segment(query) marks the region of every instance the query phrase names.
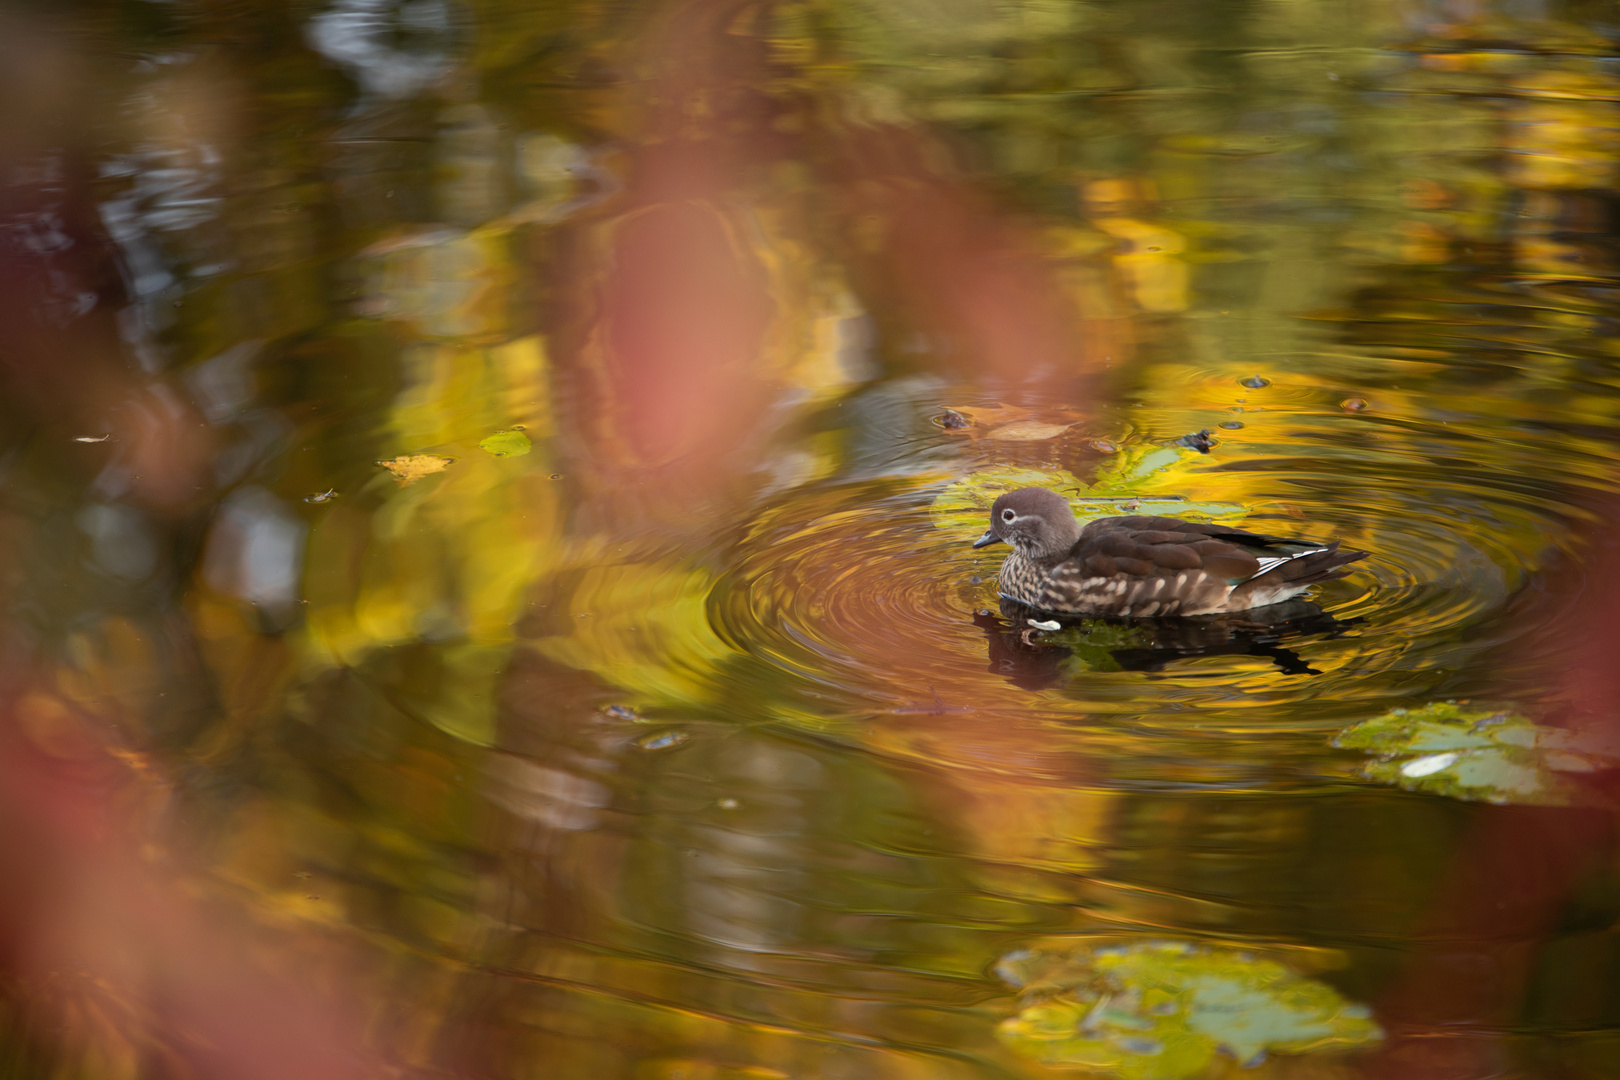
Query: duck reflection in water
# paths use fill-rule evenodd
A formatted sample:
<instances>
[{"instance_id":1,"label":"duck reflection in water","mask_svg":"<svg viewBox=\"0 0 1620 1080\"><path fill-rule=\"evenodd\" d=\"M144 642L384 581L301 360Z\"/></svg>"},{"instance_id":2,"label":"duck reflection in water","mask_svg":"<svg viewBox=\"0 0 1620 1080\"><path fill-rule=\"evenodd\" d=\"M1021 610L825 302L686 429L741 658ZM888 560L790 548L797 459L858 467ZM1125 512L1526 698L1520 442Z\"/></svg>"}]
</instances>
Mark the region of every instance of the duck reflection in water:
<instances>
[{"instance_id":1,"label":"duck reflection in water","mask_svg":"<svg viewBox=\"0 0 1620 1080\"><path fill-rule=\"evenodd\" d=\"M1076 668L1076 659L1088 669L1158 672L1179 661L1206 656L1257 656L1270 658L1283 675L1315 675L1320 673L1283 642L1318 636L1334 638L1362 620L1340 620L1313 603L1298 599L1235 613L1194 617L1156 618L1115 618L1054 615L1002 597L999 615L981 610L973 620L987 635L989 670L1026 689L1044 689L1063 683ZM1058 627L1052 630L1032 630L1032 621Z\"/></svg>"}]
</instances>

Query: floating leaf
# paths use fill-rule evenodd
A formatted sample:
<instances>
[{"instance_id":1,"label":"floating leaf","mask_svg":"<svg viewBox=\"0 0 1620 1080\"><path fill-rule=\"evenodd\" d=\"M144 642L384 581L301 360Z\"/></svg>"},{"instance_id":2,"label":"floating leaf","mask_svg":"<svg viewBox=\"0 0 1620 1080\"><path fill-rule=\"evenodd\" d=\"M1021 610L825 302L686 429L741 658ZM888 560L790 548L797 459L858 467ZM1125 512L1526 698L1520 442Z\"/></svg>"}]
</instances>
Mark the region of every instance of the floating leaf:
<instances>
[{"instance_id":1,"label":"floating leaf","mask_svg":"<svg viewBox=\"0 0 1620 1080\"><path fill-rule=\"evenodd\" d=\"M1202 453L1191 447L1175 444L1166 446L1152 443L1140 443L1119 448L1116 456L1112 457L1098 470L1095 481L1090 488L1092 494L1123 494L1135 491L1148 481L1168 473L1177 466L1201 463Z\"/></svg>"},{"instance_id":2,"label":"floating leaf","mask_svg":"<svg viewBox=\"0 0 1620 1080\"><path fill-rule=\"evenodd\" d=\"M1001 425L988 432L986 438L1008 441L1039 441L1051 439L1069 430L1072 425L1064 424L1057 424L1031 420L1025 420Z\"/></svg>"},{"instance_id":3,"label":"floating leaf","mask_svg":"<svg viewBox=\"0 0 1620 1080\"><path fill-rule=\"evenodd\" d=\"M1383 1037L1368 1008L1347 1001L1329 986L1247 952L1172 940L1023 950L1007 955L997 967L999 976L1024 992L1021 1011L1001 1024L997 1034L1014 1049L1048 1065L1084 1068L1126 1080L1179 1080L1202 1073L1220 1051L1243 1063L1253 1063L1268 1053L1300 1054L1370 1045Z\"/></svg>"},{"instance_id":4,"label":"floating leaf","mask_svg":"<svg viewBox=\"0 0 1620 1080\"><path fill-rule=\"evenodd\" d=\"M521 426L500 431L485 438L478 444L480 448L497 457L520 456L530 453L533 445Z\"/></svg>"},{"instance_id":5,"label":"floating leaf","mask_svg":"<svg viewBox=\"0 0 1620 1080\"><path fill-rule=\"evenodd\" d=\"M1068 430L1083 418L1077 410L1047 408L1040 410L997 404L990 406L941 406L943 412L937 421L941 427L973 437L1013 441L1038 441L1052 438Z\"/></svg>"},{"instance_id":6,"label":"floating leaf","mask_svg":"<svg viewBox=\"0 0 1620 1080\"><path fill-rule=\"evenodd\" d=\"M380 461L376 463L388 470L404 485L412 483L426 476L445 470L456 459L430 454L405 455L386 461Z\"/></svg>"},{"instance_id":7,"label":"floating leaf","mask_svg":"<svg viewBox=\"0 0 1620 1080\"><path fill-rule=\"evenodd\" d=\"M976 535L985 529L989 508L1001 494L1023 487L1044 487L1068 497L1082 523L1100 517L1124 513L1199 518L1231 518L1245 515L1245 508L1229 503L1191 501L1179 495L1138 495L1131 492L1131 485L1186 458L1198 458L1196 451L1155 446L1116 457L1095 485L1087 485L1065 470L998 466L980 470L949 485L938 494L931 507L935 525Z\"/></svg>"},{"instance_id":8,"label":"floating leaf","mask_svg":"<svg viewBox=\"0 0 1620 1080\"><path fill-rule=\"evenodd\" d=\"M1408 710L1399 708L1346 729L1335 738L1334 745L1379 755L1360 769L1363 775L1374 781L1466 800L1543 805L1570 805L1586 801L1584 791L1571 775L1620 768L1620 743L1601 729L1573 730L1538 726L1523 716L1502 710L1466 709L1451 701Z\"/></svg>"}]
</instances>

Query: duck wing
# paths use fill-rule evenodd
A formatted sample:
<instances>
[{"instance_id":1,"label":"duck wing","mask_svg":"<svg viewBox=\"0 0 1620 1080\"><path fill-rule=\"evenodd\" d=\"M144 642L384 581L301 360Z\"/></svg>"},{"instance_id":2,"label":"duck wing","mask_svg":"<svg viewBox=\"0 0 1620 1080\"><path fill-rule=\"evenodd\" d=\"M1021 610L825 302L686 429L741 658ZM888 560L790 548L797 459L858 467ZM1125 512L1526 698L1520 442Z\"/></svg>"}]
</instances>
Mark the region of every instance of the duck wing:
<instances>
[{"instance_id":1,"label":"duck wing","mask_svg":"<svg viewBox=\"0 0 1620 1080\"><path fill-rule=\"evenodd\" d=\"M1144 577L1200 570L1231 585L1263 572L1263 557L1284 554L1278 549L1292 542L1224 525L1193 522L1168 517L1128 516L1104 518L1088 524L1064 560L1064 565L1074 564L1090 576Z\"/></svg>"},{"instance_id":2,"label":"duck wing","mask_svg":"<svg viewBox=\"0 0 1620 1080\"><path fill-rule=\"evenodd\" d=\"M1365 554L1357 552L1338 553L1338 546L1265 535L1223 525L1190 522L1174 518L1129 516L1105 518L1088 524L1071 550L1047 571L1045 604L1055 610L1077 610L1126 616L1198 614L1244 608L1297 593L1311 584L1339 576L1334 569Z\"/></svg>"}]
</instances>

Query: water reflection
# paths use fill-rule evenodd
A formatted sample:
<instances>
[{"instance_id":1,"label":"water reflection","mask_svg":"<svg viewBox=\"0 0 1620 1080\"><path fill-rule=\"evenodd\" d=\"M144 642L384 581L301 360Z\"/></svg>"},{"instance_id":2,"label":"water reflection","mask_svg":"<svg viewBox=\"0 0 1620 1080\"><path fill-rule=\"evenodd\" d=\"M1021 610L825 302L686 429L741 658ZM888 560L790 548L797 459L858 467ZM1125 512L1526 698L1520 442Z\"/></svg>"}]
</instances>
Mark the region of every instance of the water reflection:
<instances>
[{"instance_id":1,"label":"water reflection","mask_svg":"<svg viewBox=\"0 0 1620 1080\"><path fill-rule=\"evenodd\" d=\"M1508 696L1543 723L1555 706L1605 716L1610 560L1584 540L1615 516L1615 80L1612 18L1589 3L1128 5L831 0L763 6L730 0L162 5L131 0L4 17L0 139L0 465L7 656L0 674L0 863L22 891L0 904L4 1036L23 1075L375 1075L384 1068L452 1076L1037 1076L1046 1069L995 1032L1024 1007L991 973L1000 958L1102 938L1259 949L1388 1032L1385 1050L1268 1060L1255 1074L1479 1079L1514 1070L1607 1075L1614 1038L1612 824L1598 811L1475 806L1366 785L1329 735L1399 704ZM1005 467L1064 472L1109 500L1171 500L1373 551L1364 571L1291 608L1205 622L1088 625L1032 641L994 596L993 563L935 502L950 485ZM1177 440L1211 430L1207 456ZM1107 1024L1140 1021L1133 998Z\"/></svg>"},{"instance_id":2,"label":"water reflection","mask_svg":"<svg viewBox=\"0 0 1620 1080\"><path fill-rule=\"evenodd\" d=\"M455 6L443 0L338 0L308 21L306 32L312 47L333 62L351 71L368 93L386 97L403 98L423 90L454 69L452 24L455 19Z\"/></svg>"},{"instance_id":3,"label":"water reflection","mask_svg":"<svg viewBox=\"0 0 1620 1080\"><path fill-rule=\"evenodd\" d=\"M1308 601L1294 600L1229 617L1167 620L1058 620L1060 633L1066 621L1077 632L1052 639L1046 631L1032 630L1032 620L1045 621L1045 615L1015 601L1000 599L999 618L985 610L975 614L974 623L985 631L991 669L1026 690L1049 688L1084 671L1114 668L1130 671L1155 672L1182 661L1211 656L1255 656L1270 659L1279 673L1287 675L1321 675L1299 653L1281 643L1309 635L1337 636L1353 628L1359 620L1340 620Z\"/></svg>"}]
</instances>

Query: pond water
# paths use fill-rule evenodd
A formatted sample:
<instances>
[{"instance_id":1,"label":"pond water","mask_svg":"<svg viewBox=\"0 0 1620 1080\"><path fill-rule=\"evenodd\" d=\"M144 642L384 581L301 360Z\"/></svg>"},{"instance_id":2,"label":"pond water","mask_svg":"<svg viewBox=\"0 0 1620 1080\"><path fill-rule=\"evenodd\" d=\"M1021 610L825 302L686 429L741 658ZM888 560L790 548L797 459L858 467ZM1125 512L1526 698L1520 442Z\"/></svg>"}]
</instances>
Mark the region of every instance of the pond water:
<instances>
[{"instance_id":1,"label":"pond water","mask_svg":"<svg viewBox=\"0 0 1620 1080\"><path fill-rule=\"evenodd\" d=\"M547 0L87 0L0 6L0 167L0 526L6 539L0 839L0 1072L14 1077L369 1076L695 1080L1041 1077L1620 1078L1620 898L1608 787L1620 747L1580 675L1604 676L1606 532L1620 487L1620 15L1598 0ZM1194 623L1089 622L1033 637L995 595L1001 548L974 551L989 497L1032 478L1072 496L1083 515L1162 512L1344 542L1371 555L1290 609ZM1399 746L1350 727L1439 718Z\"/></svg>"}]
</instances>

